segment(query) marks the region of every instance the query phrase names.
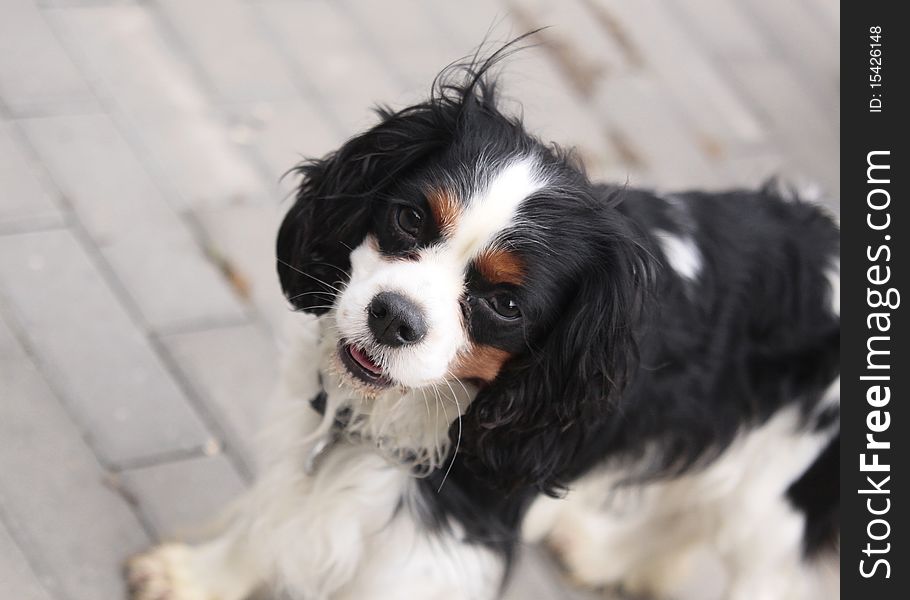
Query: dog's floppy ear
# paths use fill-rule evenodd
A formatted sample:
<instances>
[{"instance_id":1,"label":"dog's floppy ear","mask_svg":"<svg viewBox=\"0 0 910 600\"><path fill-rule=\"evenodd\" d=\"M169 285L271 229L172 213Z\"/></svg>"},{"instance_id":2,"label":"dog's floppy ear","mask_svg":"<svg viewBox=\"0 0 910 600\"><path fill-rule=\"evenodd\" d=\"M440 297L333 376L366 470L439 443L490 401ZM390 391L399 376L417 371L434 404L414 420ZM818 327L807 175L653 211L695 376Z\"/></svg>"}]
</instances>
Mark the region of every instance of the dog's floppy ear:
<instances>
[{"instance_id":1,"label":"dog's floppy ear","mask_svg":"<svg viewBox=\"0 0 910 600\"><path fill-rule=\"evenodd\" d=\"M277 267L284 294L296 309L317 314L325 313L333 303L338 284L348 281L350 266L349 254L364 238L368 229L372 201L405 173L450 143L473 114L497 112L495 84L487 75L497 63L519 48L519 44L533 31L509 42L482 60L478 54L466 62L452 64L442 71L434 81L429 100L396 112L379 108L380 123L365 133L353 138L338 150L323 159L305 162L294 170L303 177L294 204L283 221L277 240Z\"/></svg>"},{"instance_id":2,"label":"dog's floppy ear","mask_svg":"<svg viewBox=\"0 0 910 600\"><path fill-rule=\"evenodd\" d=\"M596 250L590 261L588 270L579 278L573 295L549 331L527 356L513 358L490 385L481 390L465 416L464 461L478 476L488 478L489 484L509 493L532 486L553 496L565 486L562 478L573 475L567 471L592 430L607 418L637 365L636 333L652 272L650 257L632 234L624 229L621 217L615 215L599 228L605 231L603 238L595 242Z\"/></svg>"},{"instance_id":3,"label":"dog's floppy ear","mask_svg":"<svg viewBox=\"0 0 910 600\"><path fill-rule=\"evenodd\" d=\"M366 132L351 139L335 152L322 159L307 161L294 169L302 178L294 204L288 212L280 228L277 241L277 267L284 294L296 309L322 315L333 303L336 289L348 279L350 267L349 255L363 240L367 232L373 202L394 181L447 142L445 127L441 127L438 111L431 102L396 112L378 110L381 122Z\"/></svg>"}]
</instances>

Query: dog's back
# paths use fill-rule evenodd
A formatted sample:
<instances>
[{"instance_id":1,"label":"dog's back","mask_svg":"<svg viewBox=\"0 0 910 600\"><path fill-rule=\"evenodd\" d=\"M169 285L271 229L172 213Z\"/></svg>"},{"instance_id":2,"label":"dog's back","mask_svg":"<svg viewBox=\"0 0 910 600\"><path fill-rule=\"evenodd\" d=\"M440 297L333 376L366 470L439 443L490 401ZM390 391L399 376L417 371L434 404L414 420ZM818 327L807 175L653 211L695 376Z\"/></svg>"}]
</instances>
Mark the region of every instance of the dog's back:
<instances>
[{"instance_id":1,"label":"dog's back","mask_svg":"<svg viewBox=\"0 0 910 600\"><path fill-rule=\"evenodd\" d=\"M837 225L818 206L785 196L769 185L761 190L714 194L695 192L659 196L648 192L601 187L639 227L645 245L659 266L639 339L640 364L615 413L621 415L590 436L565 500L540 499L533 505L523 528L529 539L547 539L576 578L593 585L620 584L634 592L663 597L690 586L691 563L719 562L726 582L698 583L699 592L725 589L728 599L832 597L819 574L821 559L837 537L839 400L839 235Z\"/></svg>"}]
</instances>

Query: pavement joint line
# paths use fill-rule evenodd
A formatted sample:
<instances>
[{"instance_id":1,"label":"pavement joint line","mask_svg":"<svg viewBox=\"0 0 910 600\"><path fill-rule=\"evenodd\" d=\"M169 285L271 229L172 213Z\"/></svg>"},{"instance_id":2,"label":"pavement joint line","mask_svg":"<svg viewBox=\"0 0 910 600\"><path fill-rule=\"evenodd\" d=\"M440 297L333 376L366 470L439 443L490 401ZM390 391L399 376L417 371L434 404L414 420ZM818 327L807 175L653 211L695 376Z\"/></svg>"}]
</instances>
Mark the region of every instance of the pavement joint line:
<instances>
[{"instance_id":1,"label":"pavement joint line","mask_svg":"<svg viewBox=\"0 0 910 600\"><path fill-rule=\"evenodd\" d=\"M155 351L159 356L165 368L171 375L180 389L185 393L189 403L210 435L219 445L220 451L237 470L243 479L247 481L251 480L255 469L251 461L241 453L242 444L236 435L228 428L223 425L227 420L216 407L207 402L203 391L197 389L193 382L178 365L177 360L168 350L162 338L155 336L150 336L149 341Z\"/></svg>"},{"instance_id":2,"label":"pavement joint line","mask_svg":"<svg viewBox=\"0 0 910 600\"><path fill-rule=\"evenodd\" d=\"M353 23L360 35L360 39L365 43L366 49L370 51L378 58L377 62L381 65L387 75L391 77L400 89L414 91L409 80L386 49L377 39L371 28L367 27L360 16L350 6L346 0L340 0L336 5L343 16ZM422 86L427 86L431 82L427 82ZM446 65L438 65L440 69ZM453 61L459 57L453 57Z\"/></svg>"},{"instance_id":3,"label":"pavement joint line","mask_svg":"<svg viewBox=\"0 0 910 600\"><path fill-rule=\"evenodd\" d=\"M25 562L41 589L46 592L47 598L54 598L54 590L48 587L47 582L52 579L52 575L47 570L39 559L40 553L30 542L29 538L21 533L18 526L9 516L2 502L3 498L0 495L0 524L6 531L14 544L19 550Z\"/></svg>"},{"instance_id":4,"label":"pavement joint line","mask_svg":"<svg viewBox=\"0 0 910 600\"><path fill-rule=\"evenodd\" d=\"M175 322L163 327L159 327L147 334L151 338L161 339L179 335L200 333L224 329L228 329L251 325L261 325L260 320L249 315L239 316L240 317L205 318L197 320L190 320L179 322ZM252 311L254 307L246 307L248 311Z\"/></svg>"},{"instance_id":5,"label":"pavement joint line","mask_svg":"<svg viewBox=\"0 0 910 600\"><path fill-rule=\"evenodd\" d=\"M350 134L345 128L342 120L330 103L316 87L309 83L311 78L307 76L304 67L297 62L283 41L282 37L264 18L260 11L259 3L249 3L254 9L256 24L266 33L277 53L282 59L288 71L291 80L305 99L309 101L314 109L325 118L334 132L338 135L346 138Z\"/></svg>"},{"instance_id":6,"label":"pavement joint line","mask_svg":"<svg viewBox=\"0 0 910 600\"><path fill-rule=\"evenodd\" d=\"M142 2L140 6L146 8L152 21L156 25L155 30L170 48L174 49L174 55L188 66L194 81L199 87L202 94L205 98L209 108L218 118L218 123L225 134L225 140L231 143L231 147L239 150L264 184L270 178L265 162L251 146L231 142L228 135L226 122L230 116L223 109L226 100L220 96L217 88L212 78L207 75L204 66L194 53L161 4L155 1L150 2Z\"/></svg>"},{"instance_id":7,"label":"pavement joint line","mask_svg":"<svg viewBox=\"0 0 910 600\"><path fill-rule=\"evenodd\" d=\"M799 74L799 78L803 83L807 80L812 83L801 86L815 106L813 108L827 121L831 107L828 103L828 95L821 92L826 86L818 70L806 63L805 56L801 53L794 55L788 52L774 26L768 23L765 15L755 9L750 2L735 3L734 7L740 10L749 18L749 22L765 41L764 47L770 49L773 57L782 64L787 64Z\"/></svg>"},{"instance_id":8,"label":"pavement joint line","mask_svg":"<svg viewBox=\"0 0 910 600\"><path fill-rule=\"evenodd\" d=\"M164 370L173 380L192 412L200 419L201 423L209 435L218 438L224 439L224 431L212 417L202 398L198 397L194 388L185 377L167 350L154 335L149 325L143 318L138 306L128 291L123 285L82 223L77 213L73 210L74 219L71 227L64 230L70 232L113 295L130 319L147 341L154 355L160 362ZM82 418L66 399L68 396L56 380L53 370L48 367L32 349L30 353L35 363L72 421L78 425L86 442L94 456L107 471L117 467L116 463L110 462L100 453L98 447L86 434L87 429ZM36 150L28 144L29 151L37 155Z\"/></svg>"},{"instance_id":9,"label":"pavement joint line","mask_svg":"<svg viewBox=\"0 0 910 600\"><path fill-rule=\"evenodd\" d=\"M200 445L192 448L180 449L147 454L147 455L119 462L108 469L108 472L115 475L119 475L127 471L150 468L165 464L184 462L197 458L207 457L213 455L207 452L204 445Z\"/></svg>"},{"instance_id":10,"label":"pavement joint line","mask_svg":"<svg viewBox=\"0 0 910 600\"><path fill-rule=\"evenodd\" d=\"M165 371L173 380L189 406L199 419L209 434L226 441L225 446L236 446L236 440L231 439L232 444L227 444L227 433L205 402L185 376L163 344L154 336L150 326L143 317L137 304L116 274L83 224L73 206L60 195L74 217L70 230L80 245L86 252L91 262L132 321L144 335L157 359L161 362ZM87 74L83 57L77 53L70 58L89 85L90 90L104 109L110 111L111 104L103 98ZM230 461L244 478L250 478L253 468L231 447L225 449ZM137 141L125 131L121 122L112 116L112 121L129 146L138 154ZM52 24L48 22L48 27L68 53L79 46L73 41L65 40ZM103 459L95 445L90 443L90 448L95 457L108 469L113 466ZM67 406L67 413L75 423L82 425L84 421ZM50 384L53 379L45 364L41 370ZM32 155L37 157L37 150L26 142ZM64 390L56 386L55 394L59 397ZM157 178L150 174L158 184ZM59 191L59 186L55 181L55 185ZM194 238L198 246L199 239ZM173 210L179 216L179 211Z\"/></svg>"},{"instance_id":11,"label":"pavement joint line","mask_svg":"<svg viewBox=\"0 0 910 600\"><path fill-rule=\"evenodd\" d=\"M210 436L225 441L225 454L244 479L251 479L253 468L233 447L238 445L231 435L229 444L228 437L217 416L213 415L203 398L199 396L191 382L186 378L174 359L153 332L141 313L138 305L118 277L81 221L77 212L63 194L59 194L62 204L67 207L73 216L70 231L130 319L144 335L157 359L161 362L165 371L174 381L190 408L195 413ZM85 64L86 59L78 51L78 43L57 30L52 23L45 19L48 28L69 55L101 107L106 111L115 127L131 149L144 159L144 146L115 115L119 114L126 117L128 113L120 110L115 99L108 100L92 81ZM86 437L84 422L68 401L63 401L67 396L59 384L54 383L55 378L48 367L39 358L35 362L65 409L66 413L79 427L92 453L106 471L117 467L103 458L97 446ZM37 150L25 139L24 143L32 157L38 157ZM161 194L167 196L155 174L149 173ZM50 178L59 192L60 187L51 173ZM140 518L145 519L138 511L132 511ZM57 10L78 10L78 8L66 8ZM170 206L179 218L180 212ZM180 195L174 189L172 195Z\"/></svg>"},{"instance_id":12,"label":"pavement joint line","mask_svg":"<svg viewBox=\"0 0 910 600\"><path fill-rule=\"evenodd\" d=\"M728 84L729 91L747 108L753 113L765 131L765 138L758 147L766 151L770 151L786 159L791 158L786 140L782 138L776 127L772 122L773 117L767 113L767 109L754 103L732 72L734 66L720 59L715 53L705 52L704 57L708 63ZM676 14L675 22L679 24L690 39L698 40L700 37L690 15L680 9L672 2L662 2L669 7L667 11ZM774 47L776 52L780 52L776 44L768 44L768 38L762 26L756 26L757 32L762 35L767 47ZM729 160L743 157L734 151L724 156ZM826 121L825 111L816 106L816 111ZM839 136L838 124L834 123L833 127L835 134ZM830 190L825 186L827 194L836 195L836 190ZM786 56L778 55L778 59L782 62L786 62ZM814 89L816 85L807 86ZM779 171L775 176L782 175Z\"/></svg>"},{"instance_id":13,"label":"pavement joint line","mask_svg":"<svg viewBox=\"0 0 910 600\"><path fill-rule=\"evenodd\" d=\"M65 230L69 228L70 224L65 221L61 223L46 223L35 225L22 224L14 223L0 224L0 236L7 237L32 233L48 232Z\"/></svg>"}]
</instances>

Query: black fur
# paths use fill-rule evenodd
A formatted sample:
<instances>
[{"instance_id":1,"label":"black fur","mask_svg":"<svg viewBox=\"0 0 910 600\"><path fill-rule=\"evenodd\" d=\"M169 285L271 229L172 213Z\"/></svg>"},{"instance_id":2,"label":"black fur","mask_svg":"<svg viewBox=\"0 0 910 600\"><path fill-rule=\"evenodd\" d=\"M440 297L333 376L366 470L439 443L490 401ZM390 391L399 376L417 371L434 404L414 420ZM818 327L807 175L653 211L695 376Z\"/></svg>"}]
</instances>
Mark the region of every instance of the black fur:
<instances>
[{"instance_id":1,"label":"black fur","mask_svg":"<svg viewBox=\"0 0 910 600\"><path fill-rule=\"evenodd\" d=\"M543 228L516 227L504 233L508 245L518 250L527 266L526 284L516 289L526 318L521 329L494 328L466 302L466 319L472 338L514 354L494 381L481 390L463 419L458 455L447 478L441 470L422 481L429 525L444 527L452 516L464 525L470 538L510 553L523 509L536 493L559 494L572 480L610 459L638 463L629 481L672 476L703 465L722 452L740 431L760 424L787 404L798 403L809 427L836 428L836 414L807 422L823 392L839 373L839 318L828 310L831 292L823 274L840 250L837 226L813 205L784 198L775 187L710 194L690 191L667 198L649 191L591 184L571 156L526 134L518 119L504 116L496 109L495 90L487 75L496 58L477 67L456 68L439 78L429 101L397 112L380 110L380 123L326 158L301 165L302 185L278 235L278 268L285 294L296 308L320 314L334 301L331 287L345 282L350 268L348 253L363 240L392 198L410 198L419 184L446 175L448 181L468 181L480 154L503 159L536 151L551 183L521 206L523 220L547 225ZM829 515L837 503L836 473L827 454L790 492L794 504L809 513L808 549L837 525ZM654 230L693 237L704 260L696 282L686 281L665 263ZM639 463L646 447L660 449L645 466ZM469 293L484 293L484 283L469 278Z\"/></svg>"}]
</instances>

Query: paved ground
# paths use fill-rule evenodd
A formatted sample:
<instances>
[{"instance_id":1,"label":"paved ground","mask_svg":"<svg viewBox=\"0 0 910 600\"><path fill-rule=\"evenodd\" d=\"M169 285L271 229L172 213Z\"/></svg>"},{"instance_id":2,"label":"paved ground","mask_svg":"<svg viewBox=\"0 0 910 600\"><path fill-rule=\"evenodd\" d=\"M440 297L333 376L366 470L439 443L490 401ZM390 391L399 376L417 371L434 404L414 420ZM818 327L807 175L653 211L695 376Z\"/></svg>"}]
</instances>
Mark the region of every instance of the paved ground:
<instances>
[{"instance_id":1,"label":"paved ground","mask_svg":"<svg viewBox=\"0 0 910 600\"><path fill-rule=\"evenodd\" d=\"M248 484L251 473L248 442L277 370L275 337L285 310L276 284L271 251L280 202L291 184L277 178L301 156L320 155L372 120L368 107L377 100L397 105L424 92L438 68L473 49L492 25L497 39L547 24L540 47L514 58L505 77L509 96L523 99L526 121L546 138L578 146L593 175L664 187L752 184L773 173L808 179L835 198L838 179L838 3L833 0L575 0L345 1L261 0L0 0L0 593L4 598L86 600L123 598L119 567L124 557L206 515ZM559 598L552 567L530 562L511 598Z\"/></svg>"}]
</instances>

